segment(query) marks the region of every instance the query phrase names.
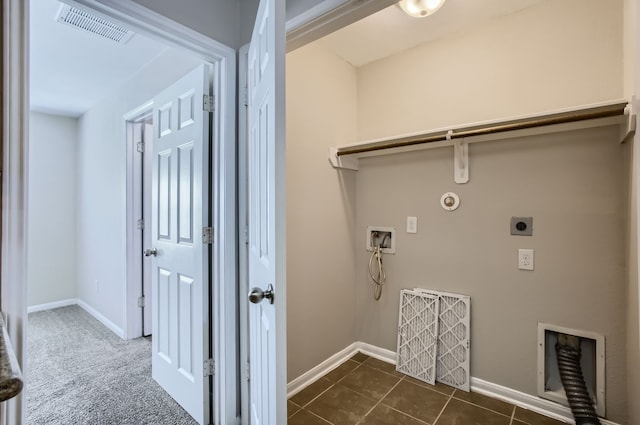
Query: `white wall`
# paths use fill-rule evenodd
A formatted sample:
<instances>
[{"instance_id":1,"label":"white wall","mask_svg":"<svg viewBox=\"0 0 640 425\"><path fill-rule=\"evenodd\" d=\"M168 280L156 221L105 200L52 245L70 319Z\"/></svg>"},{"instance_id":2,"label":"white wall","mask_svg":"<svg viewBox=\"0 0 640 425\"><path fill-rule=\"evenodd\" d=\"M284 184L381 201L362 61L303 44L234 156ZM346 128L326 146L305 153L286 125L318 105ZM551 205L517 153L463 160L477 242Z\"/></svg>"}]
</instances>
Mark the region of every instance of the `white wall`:
<instances>
[{"instance_id":1,"label":"white wall","mask_svg":"<svg viewBox=\"0 0 640 425\"><path fill-rule=\"evenodd\" d=\"M168 0L132 0L158 13L168 17L181 24L186 26L230 47L239 48L239 26L240 21L239 8L239 1L214 0L184 0L180 1Z\"/></svg>"},{"instance_id":2,"label":"white wall","mask_svg":"<svg viewBox=\"0 0 640 425\"><path fill-rule=\"evenodd\" d=\"M317 43L287 55L287 300L288 378L292 380L327 358L355 341L355 248L354 241L355 209L355 172L337 173L328 165L327 151L336 141L354 138L356 134L356 73L352 66L328 52Z\"/></svg>"},{"instance_id":3,"label":"white wall","mask_svg":"<svg viewBox=\"0 0 640 425\"><path fill-rule=\"evenodd\" d=\"M166 0L132 0L155 12L168 17L230 47L238 49L249 41L254 22L259 0L240 0L236 1L216 0L188 0L184 1ZM325 2L332 8L348 2L347 0L287 0L286 5L286 20L288 21ZM374 11L379 9L374 8L369 5L368 10ZM107 3L107 0L97 0Z\"/></svg>"},{"instance_id":4,"label":"white wall","mask_svg":"<svg viewBox=\"0 0 640 425\"><path fill-rule=\"evenodd\" d=\"M536 6L434 42L428 43L358 69L358 140L363 140L449 126L622 98L623 94L622 79L622 1L576 0L545 1Z\"/></svg>"},{"instance_id":5,"label":"white wall","mask_svg":"<svg viewBox=\"0 0 640 425\"><path fill-rule=\"evenodd\" d=\"M125 238L125 214L126 152L125 123L123 115L149 100L157 93L198 65L200 61L185 53L168 50L110 96L97 104L79 119L78 164L78 270L78 297L107 318L117 327L123 328L125 309L124 302L126 277Z\"/></svg>"},{"instance_id":6,"label":"white wall","mask_svg":"<svg viewBox=\"0 0 640 425\"><path fill-rule=\"evenodd\" d=\"M78 121L73 118L30 112L30 125L28 187L28 221L27 305L32 306L76 298L76 165L77 137Z\"/></svg>"},{"instance_id":7,"label":"white wall","mask_svg":"<svg viewBox=\"0 0 640 425\"><path fill-rule=\"evenodd\" d=\"M249 41L259 0L240 0L236 1L218 0L184 0L180 1L170 0L132 0L160 14L166 16L227 46L238 49Z\"/></svg>"}]
</instances>

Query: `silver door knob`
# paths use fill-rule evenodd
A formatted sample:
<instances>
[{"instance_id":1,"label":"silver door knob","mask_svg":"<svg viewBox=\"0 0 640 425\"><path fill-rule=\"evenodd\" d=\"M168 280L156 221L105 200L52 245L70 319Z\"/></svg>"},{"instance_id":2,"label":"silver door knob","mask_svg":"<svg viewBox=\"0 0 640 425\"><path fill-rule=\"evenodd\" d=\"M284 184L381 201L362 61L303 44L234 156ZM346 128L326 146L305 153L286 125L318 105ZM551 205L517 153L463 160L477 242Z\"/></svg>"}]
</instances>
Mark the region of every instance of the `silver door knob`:
<instances>
[{"instance_id":1,"label":"silver door knob","mask_svg":"<svg viewBox=\"0 0 640 425\"><path fill-rule=\"evenodd\" d=\"M270 304L274 304L274 293L272 284L269 284L266 291L264 291L260 288L256 287L252 288L248 295L249 301L252 303L257 304L263 301L265 298L269 300Z\"/></svg>"},{"instance_id":2,"label":"silver door knob","mask_svg":"<svg viewBox=\"0 0 640 425\"><path fill-rule=\"evenodd\" d=\"M147 257L153 256L157 256L158 252L156 248L152 248L154 249L147 249L144 251L144 255Z\"/></svg>"}]
</instances>

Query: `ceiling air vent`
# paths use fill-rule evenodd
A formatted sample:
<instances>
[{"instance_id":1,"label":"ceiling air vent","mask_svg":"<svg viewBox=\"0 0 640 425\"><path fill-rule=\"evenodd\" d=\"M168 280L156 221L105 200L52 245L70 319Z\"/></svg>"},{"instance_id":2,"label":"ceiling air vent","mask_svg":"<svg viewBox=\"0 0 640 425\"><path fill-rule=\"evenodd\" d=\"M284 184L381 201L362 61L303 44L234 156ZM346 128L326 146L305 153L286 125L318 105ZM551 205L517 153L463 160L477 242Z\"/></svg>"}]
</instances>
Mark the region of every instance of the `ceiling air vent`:
<instances>
[{"instance_id":1,"label":"ceiling air vent","mask_svg":"<svg viewBox=\"0 0 640 425\"><path fill-rule=\"evenodd\" d=\"M62 3L56 17L57 21L70 26L86 31L122 44L126 43L133 37L134 33L123 26L114 22L95 15L84 10L71 6Z\"/></svg>"}]
</instances>

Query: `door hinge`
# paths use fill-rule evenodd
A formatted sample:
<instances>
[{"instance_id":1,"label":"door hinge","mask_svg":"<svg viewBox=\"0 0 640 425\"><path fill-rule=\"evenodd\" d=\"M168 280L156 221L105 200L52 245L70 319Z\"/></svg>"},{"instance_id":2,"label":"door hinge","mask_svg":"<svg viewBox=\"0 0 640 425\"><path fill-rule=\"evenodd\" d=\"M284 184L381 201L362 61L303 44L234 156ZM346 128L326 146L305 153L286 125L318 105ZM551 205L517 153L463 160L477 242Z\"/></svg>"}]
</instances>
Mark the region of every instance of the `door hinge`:
<instances>
[{"instance_id":1,"label":"door hinge","mask_svg":"<svg viewBox=\"0 0 640 425\"><path fill-rule=\"evenodd\" d=\"M214 102L215 100L215 96L211 95L211 96L207 95L203 95L203 111L208 112L214 112L215 110Z\"/></svg>"},{"instance_id":2,"label":"door hinge","mask_svg":"<svg viewBox=\"0 0 640 425\"><path fill-rule=\"evenodd\" d=\"M137 304L139 308L144 308L145 306L145 298L144 296L140 296L139 298L138 296Z\"/></svg>"},{"instance_id":3,"label":"door hinge","mask_svg":"<svg viewBox=\"0 0 640 425\"><path fill-rule=\"evenodd\" d=\"M204 377L213 376L214 376L214 369L215 363L213 359L208 359L204 361L203 366L203 373Z\"/></svg>"},{"instance_id":4,"label":"door hinge","mask_svg":"<svg viewBox=\"0 0 640 425\"><path fill-rule=\"evenodd\" d=\"M242 100L245 107L248 107L248 87L244 86L246 87L243 87Z\"/></svg>"},{"instance_id":5,"label":"door hinge","mask_svg":"<svg viewBox=\"0 0 640 425\"><path fill-rule=\"evenodd\" d=\"M144 228L144 220L142 219L138 219L137 222L137 229L139 230L143 230Z\"/></svg>"},{"instance_id":6,"label":"door hinge","mask_svg":"<svg viewBox=\"0 0 640 425\"><path fill-rule=\"evenodd\" d=\"M248 244L248 227L245 226L242 231L242 233L241 237L244 244Z\"/></svg>"},{"instance_id":7,"label":"door hinge","mask_svg":"<svg viewBox=\"0 0 640 425\"><path fill-rule=\"evenodd\" d=\"M212 227L204 227L203 230L203 243L206 244L212 244L213 242L213 236L214 236Z\"/></svg>"},{"instance_id":8,"label":"door hinge","mask_svg":"<svg viewBox=\"0 0 640 425\"><path fill-rule=\"evenodd\" d=\"M250 364L247 360L246 365L246 381L250 382Z\"/></svg>"},{"instance_id":9,"label":"door hinge","mask_svg":"<svg viewBox=\"0 0 640 425\"><path fill-rule=\"evenodd\" d=\"M136 144L136 148L137 152L142 153L144 153L145 149L145 143L143 142L139 142Z\"/></svg>"}]
</instances>

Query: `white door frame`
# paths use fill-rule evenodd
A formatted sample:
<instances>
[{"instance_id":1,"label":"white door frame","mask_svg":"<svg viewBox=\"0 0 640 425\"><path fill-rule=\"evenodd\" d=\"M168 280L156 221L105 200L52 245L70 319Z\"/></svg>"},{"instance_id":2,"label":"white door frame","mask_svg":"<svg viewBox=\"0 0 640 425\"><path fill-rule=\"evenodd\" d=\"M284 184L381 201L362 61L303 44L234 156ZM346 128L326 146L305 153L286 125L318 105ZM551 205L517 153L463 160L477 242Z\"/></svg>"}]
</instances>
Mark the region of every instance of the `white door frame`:
<instances>
[{"instance_id":1,"label":"white door frame","mask_svg":"<svg viewBox=\"0 0 640 425\"><path fill-rule=\"evenodd\" d=\"M214 327L213 333L215 364L215 423L235 423L237 419L237 350L236 331L237 327L236 250L237 245L236 224L236 151L235 147L236 77L236 54L235 50L131 1L119 0L81 0L74 0L75 3L117 20L143 34L197 54L204 60L214 64L214 80L215 103L212 163L212 200L213 224L215 231L215 242L211 261L213 285L212 303ZM27 192L29 82L29 0L2 0L3 38L3 160L2 267L0 308L6 313L8 329L16 355L26 377L25 364L26 319L26 242ZM0 424L18 425L24 422L24 397L20 396L4 403L0 416Z\"/></svg>"},{"instance_id":2,"label":"white door frame","mask_svg":"<svg viewBox=\"0 0 640 425\"><path fill-rule=\"evenodd\" d=\"M240 237L238 255L239 267L238 284L240 296L239 302L240 350L240 393L241 425L249 425L249 320L248 305L244 295L249 293L248 266L248 182L246 178L247 174L248 148L248 133L247 122L248 116L247 103L244 99L248 99L248 55L249 45L247 44L239 50L238 66L239 92L241 100L238 104L238 176L242 176L238 180L238 225Z\"/></svg>"},{"instance_id":3,"label":"white door frame","mask_svg":"<svg viewBox=\"0 0 640 425\"><path fill-rule=\"evenodd\" d=\"M123 116L126 128L126 210L126 272L125 319L123 328L125 340L143 336L143 325L141 312L136 299L141 295L143 263L142 253L144 249L143 233L137 228L137 220L143 218L143 202L144 190L138 183L142 180L144 156L136 151L136 143L134 133L134 124L153 116L153 101L148 101ZM151 308L149 299L147 306Z\"/></svg>"}]
</instances>

